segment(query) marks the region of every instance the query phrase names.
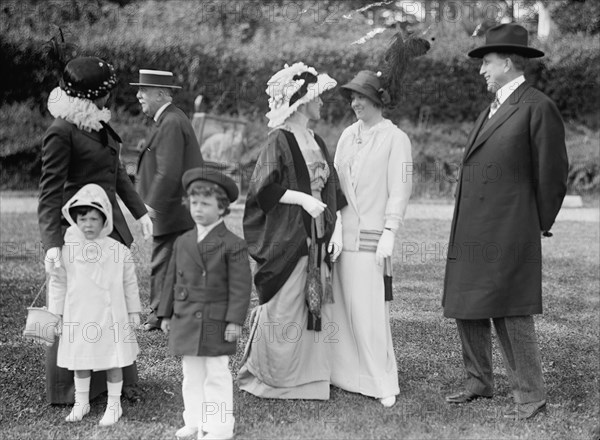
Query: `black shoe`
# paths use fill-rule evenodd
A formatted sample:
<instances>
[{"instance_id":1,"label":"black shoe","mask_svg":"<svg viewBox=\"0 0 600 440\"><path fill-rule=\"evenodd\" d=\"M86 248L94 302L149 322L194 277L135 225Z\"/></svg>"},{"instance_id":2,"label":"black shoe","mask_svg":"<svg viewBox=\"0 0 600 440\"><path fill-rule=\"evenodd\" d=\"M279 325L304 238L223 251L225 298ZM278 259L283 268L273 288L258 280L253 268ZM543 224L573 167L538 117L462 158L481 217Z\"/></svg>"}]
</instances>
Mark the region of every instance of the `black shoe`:
<instances>
[{"instance_id":1,"label":"black shoe","mask_svg":"<svg viewBox=\"0 0 600 440\"><path fill-rule=\"evenodd\" d=\"M479 398L490 398L493 396L486 396L473 393L468 391L464 390L457 393L445 396L445 399L447 403L459 404L466 403L470 402Z\"/></svg>"},{"instance_id":2,"label":"black shoe","mask_svg":"<svg viewBox=\"0 0 600 440\"><path fill-rule=\"evenodd\" d=\"M546 401L542 399L542 401L523 404L518 404L510 410L504 413L504 418L515 420L525 420L530 419L534 417L538 414L546 411Z\"/></svg>"}]
</instances>

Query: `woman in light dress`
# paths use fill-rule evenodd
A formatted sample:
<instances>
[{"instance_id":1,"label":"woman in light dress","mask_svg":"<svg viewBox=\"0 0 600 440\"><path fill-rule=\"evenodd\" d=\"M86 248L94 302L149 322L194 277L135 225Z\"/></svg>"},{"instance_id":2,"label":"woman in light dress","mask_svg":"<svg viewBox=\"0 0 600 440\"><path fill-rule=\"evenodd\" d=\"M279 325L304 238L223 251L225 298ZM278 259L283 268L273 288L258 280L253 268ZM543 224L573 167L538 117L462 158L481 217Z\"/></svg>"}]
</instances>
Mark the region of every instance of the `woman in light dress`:
<instances>
[{"instance_id":1,"label":"woman in light dress","mask_svg":"<svg viewBox=\"0 0 600 440\"><path fill-rule=\"evenodd\" d=\"M397 368L390 327L389 303L384 296L384 263L391 258L396 236L402 224L412 187L410 172L412 164L410 140L405 133L382 115L383 108L390 100L379 75L371 71L361 71L349 83L342 86L341 92L350 102L358 121L345 129L339 140L334 160L342 190L348 203L341 211L330 246L336 260L333 278L334 303L330 311L331 320L337 325L336 344L331 344L331 383L345 390L377 398L386 407L392 406L399 391Z\"/></svg>"}]
</instances>

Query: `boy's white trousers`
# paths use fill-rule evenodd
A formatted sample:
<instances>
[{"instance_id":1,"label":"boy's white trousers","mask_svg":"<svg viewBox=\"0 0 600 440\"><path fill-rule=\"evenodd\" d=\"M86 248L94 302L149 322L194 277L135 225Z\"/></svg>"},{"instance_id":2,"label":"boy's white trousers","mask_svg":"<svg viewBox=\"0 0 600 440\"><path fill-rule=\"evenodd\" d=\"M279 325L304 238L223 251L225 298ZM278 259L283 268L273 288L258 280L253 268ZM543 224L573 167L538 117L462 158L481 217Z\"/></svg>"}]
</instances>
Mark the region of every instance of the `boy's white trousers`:
<instances>
[{"instance_id":1,"label":"boy's white trousers","mask_svg":"<svg viewBox=\"0 0 600 440\"><path fill-rule=\"evenodd\" d=\"M184 403L183 418L186 426L196 427L200 430L218 437L228 438L233 436L234 423L233 406L233 383L228 364L229 356L183 356L182 361L183 375L182 392Z\"/></svg>"}]
</instances>

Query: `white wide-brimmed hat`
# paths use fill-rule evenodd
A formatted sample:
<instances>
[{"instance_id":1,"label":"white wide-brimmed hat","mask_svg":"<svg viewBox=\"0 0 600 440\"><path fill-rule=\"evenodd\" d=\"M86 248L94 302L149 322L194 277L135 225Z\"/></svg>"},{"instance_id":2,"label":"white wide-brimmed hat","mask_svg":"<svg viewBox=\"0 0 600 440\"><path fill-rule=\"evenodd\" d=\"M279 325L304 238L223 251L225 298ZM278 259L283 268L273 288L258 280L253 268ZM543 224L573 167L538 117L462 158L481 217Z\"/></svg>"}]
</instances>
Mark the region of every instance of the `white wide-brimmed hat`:
<instances>
[{"instance_id":1,"label":"white wide-brimmed hat","mask_svg":"<svg viewBox=\"0 0 600 440\"><path fill-rule=\"evenodd\" d=\"M333 88L338 84L335 80L325 73L318 74L314 68L308 66L301 62L298 62L290 66L286 64L284 68L272 76L268 82L266 92L269 96L269 103L270 111L265 115L269 120L268 127L273 128L283 124L287 118L293 114L301 105L307 103L316 98L326 91Z\"/></svg>"}]
</instances>

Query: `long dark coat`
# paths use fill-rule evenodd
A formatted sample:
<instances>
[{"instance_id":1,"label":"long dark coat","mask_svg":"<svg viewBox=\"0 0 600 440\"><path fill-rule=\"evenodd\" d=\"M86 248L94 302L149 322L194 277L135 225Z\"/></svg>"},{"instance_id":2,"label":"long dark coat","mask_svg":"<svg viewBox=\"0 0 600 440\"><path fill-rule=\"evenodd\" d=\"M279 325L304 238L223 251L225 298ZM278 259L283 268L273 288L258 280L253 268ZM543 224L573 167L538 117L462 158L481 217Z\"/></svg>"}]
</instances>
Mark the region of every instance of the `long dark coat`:
<instances>
[{"instance_id":1,"label":"long dark coat","mask_svg":"<svg viewBox=\"0 0 600 440\"><path fill-rule=\"evenodd\" d=\"M221 223L211 230L201 242L197 243L197 228L187 231L176 239L168 269L157 315L162 318L171 318L169 341L170 351L175 355L209 356L232 355L236 353L236 342L225 342L224 334L227 323L244 324L250 300L252 282L246 243L226 228L225 224Z\"/></svg>"},{"instance_id":2,"label":"long dark coat","mask_svg":"<svg viewBox=\"0 0 600 440\"><path fill-rule=\"evenodd\" d=\"M79 129L73 124L57 117L45 133L42 150L42 170L40 182L40 192L38 210L39 225L44 248L61 247L64 243L63 237L64 231L61 222L61 208L80 188L89 183L96 183L106 191L112 206L114 228L110 236L128 246L132 244L133 238L116 198L117 194L137 220L147 212L143 202L136 191L119 159L119 143L105 131L101 132L94 131L90 132Z\"/></svg>"},{"instance_id":3,"label":"long dark coat","mask_svg":"<svg viewBox=\"0 0 600 440\"><path fill-rule=\"evenodd\" d=\"M181 181L183 173L188 169L201 166L203 162L198 142L190 121L183 111L170 103L163 111L154 125L149 136L145 147L141 152L138 159L137 182L137 189L144 202L156 211L156 215L153 219L153 236L159 236L186 230L193 228L194 224L187 208L181 204L185 192Z\"/></svg>"},{"instance_id":4,"label":"long dark coat","mask_svg":"<svg viewBox=\"0 0 600 440\"><path fill-rule=\"evenodd\" d=\"M568 166L563 122L555 105L547 96L524 83L503 103L491 119L487 117L489 109L481 113L467 142L456 193L456 201L449 242L443 300L444 316L461 319L475 319L538 314L542 312L541 279L541 231L550 231L565 196Z\"/></svg>"},{"instance_id":5,"label":"long dark coat","mask_svg":"<svg viewBox=\"0 0 600 440\"><path fill-rule=\"evenodd\" d=\"M280 199L288 189L311 194L309 171L293 133L282 129L277 129L269 133L267 144L261 151L251 179L246 202L243 221L244 235L249 247L249 253L257 263L254 279L258 294L260 304L266 303L278 292L288 279L301 257L308 255L307 239L310 235L311 216L300 206L279 203ZM345 206L347 202L340 188L338 177L323 140L315 134L315 138L329 166L330 175L321 193L322 200L327 206L325 210L325 233L320 242L328 243L334 230L337 211Z\"/></svg>"}]
</instances>

